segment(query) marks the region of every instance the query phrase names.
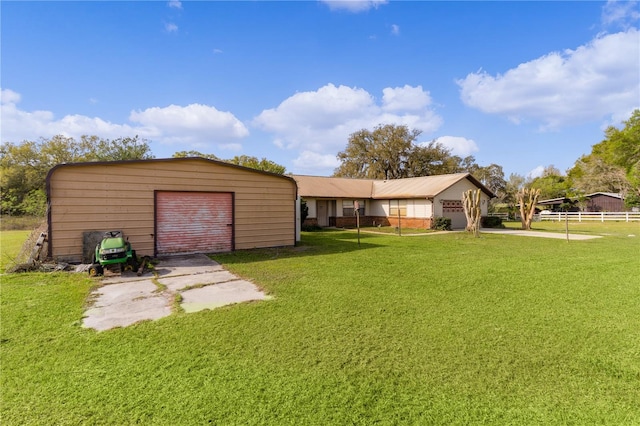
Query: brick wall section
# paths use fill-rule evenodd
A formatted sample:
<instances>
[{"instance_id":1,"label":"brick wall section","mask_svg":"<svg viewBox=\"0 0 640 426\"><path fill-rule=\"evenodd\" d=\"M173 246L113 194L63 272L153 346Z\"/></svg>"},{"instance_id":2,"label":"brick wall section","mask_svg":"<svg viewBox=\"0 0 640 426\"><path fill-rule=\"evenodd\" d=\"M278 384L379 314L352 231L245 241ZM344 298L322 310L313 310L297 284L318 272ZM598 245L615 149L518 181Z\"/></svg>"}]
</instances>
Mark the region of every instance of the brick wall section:
<instances>
[{"instance_id":1,"label":"brick wall section","mask_svg":"<svg viewBox=\"0 0 640 426\"><path fill-rule=\"evenodd\" d=\"M308 218L303 221L302 226L309 226L314 227L318 226L318 223L317 218Z\"/></svg>"},{"instance_id":2,"label":"brick wall section","mask_svg":"<svg viewBox=\"0 0 640 426\"><path fill-rule=\"evenodd\" d=\"M398 221L396 217L372 216L362 216L360 219L360 225L364 227L377 226L398 226ZM403 218L399 221L403 228L413 228L430 229L432 226L432 220L429 218ZM356 228L356 216L350 216L348 217L335 217L335 226L339 228ZM304 221L303 226L318 226L317 218L308 218Z\"/></svg>"},{"instance_id":3,"label":"brick wall section","mask_svg":"<svg viewBox=\"0 0 640 426\"><path fill-rule=\"evenodd\" d=\"M400 224L402 228L412 228L427 229L431 229L432 225L432 222L430 218L413 218L402 217L400 220ZM389 217L388 220L391 226L398 227L398 217Z\"/></svg>"}]
</instances>

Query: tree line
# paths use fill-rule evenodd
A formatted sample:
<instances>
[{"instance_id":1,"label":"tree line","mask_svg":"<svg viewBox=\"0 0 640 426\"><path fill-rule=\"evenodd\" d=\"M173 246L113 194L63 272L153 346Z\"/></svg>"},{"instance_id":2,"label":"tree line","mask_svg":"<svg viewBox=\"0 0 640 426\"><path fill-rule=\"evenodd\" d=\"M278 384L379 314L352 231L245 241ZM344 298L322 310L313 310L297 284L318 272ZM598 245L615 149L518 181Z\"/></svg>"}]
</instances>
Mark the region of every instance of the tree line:
<instances>
[{"instance_id":1,"label":"tree line","mask_svg":"<svg viewBox=\"0 0 640 426\"><path fill-rule=\"evenodd\" d=\"M501 165L478 166L473 156L461 157L455 155L436 140L426 144L415 144L421 132L397 125L381 125L372 130L363 129L350 135L345 151L339 152L337 156L341 163L335 171L334 176L356 178L391 179L465 172L471 174L498 196L491 201L490 209L499 206L511 212L515 212L518 192L524 188L539 188L539 199L563 198L583 199L585 195L596 192L607 192L623 194L627 206L640 206L640 110L635 110L621 129L610 125L605 131L605 139L592 147L591 153L580 157L567 172L563 173L553 165L547 166L539 177L527 178L518 174L512 174L506 179Z\"/></svg>"},{"instance_id":2,"label":"tree line","mask_svg":"<svg viewBox=\"0 0 640 426\"><path fill-rule=\"evenodd\" d=\"M553 166L547 166L540 177L530 179L518 174L511 174L506 179L501 165L479 166L473 156L459 157L436 140L423 144L415 143L422 132L403 125L380 125L372 130L362 129L350 135L345 149L336 155L341 164L334 170L334 176L341 177L379 179L392 179L466 172L470 173L498 197L491 202L491 210L499 206L515 212L518 192L524 188L540 189L540 199L567 197L576 198L595 192L622 193L628 206L640 206L640 110L635 110L621 129L611 125L604 131L604 139L592 147L591 153L582 155L565 174ZM63 163L144 159L154 159L147 140L135 136L112 139L104 139L97 136L82 136L79 140L59 135L51 138L19 143L3 142L0 146L0 214L44 216L46 205L45 183L47 173L52 167ZM181 151L174 154L174 158L201 157L280 174L286 173L285 167L267 159L241 155L223 161L214 155L193 151Z\"/></svg>"},{"instance_id":3,"label":"tree line","mask_svg":"<svg viewBox=\"0 0 640 426\"><path fill-rule=\"evenodd\" d=\"M147 140L137 137L124 137L111 140L92 136L83 136L78 140L60 135L48 139L42 138L38 141L24 141L18 144L7 142L0 145L0 211L1 215L24 216L43 216L46 212L46 177L50 169L59 164L67 163L136 160L150 159L154 158ZM206 154L195 151L181 151L174 154L173 158L200 157L217 160L279 174L285 173L285 167L269 160L243 155L222 161L213 154Z\"/></svg>"}]
</instances>

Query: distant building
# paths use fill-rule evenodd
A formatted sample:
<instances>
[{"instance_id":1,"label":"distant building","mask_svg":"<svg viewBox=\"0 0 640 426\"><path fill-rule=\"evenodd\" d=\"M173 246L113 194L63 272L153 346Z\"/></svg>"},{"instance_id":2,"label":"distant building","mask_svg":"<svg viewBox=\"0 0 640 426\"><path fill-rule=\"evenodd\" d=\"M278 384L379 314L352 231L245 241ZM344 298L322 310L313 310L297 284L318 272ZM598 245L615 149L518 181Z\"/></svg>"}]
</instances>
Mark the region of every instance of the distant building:
<instances>
[{"instance_id":1,"label":"distant building","mask_svg":"<svg viewBox=\"0 0 640 426\"><path fill-rule=\"evenodd\" d=\"M628 210L625 206L624 199L621 194L602 192L597 192L591 194L585 195L586 200L585 203L580 203L577 198L562 197L538 201L537 205L540 210L561 211L572 211L599 212L622 212Z\"/></svg>"},{"instance_id":2,"label":"distant building","mask_svg":"<svg viewBox=\"0 0 640 426\"><path fill-rule=\"evenodd\" d=\"M621 194L601 192L596 192L586 196L588 200L585 211L594 212L617 212L626 211L624 200Z\"/></svg>"}]
</instances>

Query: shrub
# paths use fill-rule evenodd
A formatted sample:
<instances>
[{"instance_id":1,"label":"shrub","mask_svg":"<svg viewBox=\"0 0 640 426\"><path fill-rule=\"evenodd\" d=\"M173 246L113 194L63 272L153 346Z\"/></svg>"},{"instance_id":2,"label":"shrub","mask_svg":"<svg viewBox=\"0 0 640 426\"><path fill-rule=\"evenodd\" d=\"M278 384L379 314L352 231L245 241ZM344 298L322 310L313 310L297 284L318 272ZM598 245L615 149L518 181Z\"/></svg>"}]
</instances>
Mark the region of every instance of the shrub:
<instances>
[{"instance_id":1,"label":"shrub","mask_svg":"<svg viewBox=\"0 0 640 426\"><path fill-rule=\"evenodd\" d=\"M451 218L445 217L436 217L434 225L434 229L439 230L452 230L452 223Z\"/></svg>"},{"instance_id":2,"label":"shrub","mask_svg":"<svg viewBox=\"0 0 640 426\"><path fill-rule=\"evenodd\" d=\"M505 227L502 222L502 218L501 217L491 216L485 216L481 218L481 227L488 228L505 228Z\"/></svg>"}]
</instances>

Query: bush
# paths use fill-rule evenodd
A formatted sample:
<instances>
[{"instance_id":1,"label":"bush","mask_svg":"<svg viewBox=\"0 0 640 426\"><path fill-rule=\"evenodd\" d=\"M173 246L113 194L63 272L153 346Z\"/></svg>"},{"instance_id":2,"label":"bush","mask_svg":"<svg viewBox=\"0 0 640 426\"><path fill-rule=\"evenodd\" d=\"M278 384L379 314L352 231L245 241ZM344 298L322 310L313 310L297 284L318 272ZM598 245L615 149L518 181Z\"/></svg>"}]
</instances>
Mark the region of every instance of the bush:
<instances>
[{"instance_id":1,"label":"bush","mask_svg":"<svg viewBox=\"0 0 640 426\"><path fill-rule=\"evenodd\" d=\"M481 219L481 227L488 228L505 228L505 227L502 222L502 218L501 217L491 216L483 216Z\"/></svg>"},{"instance_id":2,"label":"bush","mask_svg":"<svg viewBox=\"0 0 640 426\"><path fill-rule=\"evenodd\" d=\"M306 232L321 231L323 228L317 225L302 225L301 230L302 231Z\"/></svg>"},{"instance_id":3,"label":"bush","mask_svg":"<svg viewBox=\"0 0 640 426\"><path fill-rule=\"evenodd\" d=\"M451 218L445 217L437 217L434 224L434 229L439 230L445 230L449 231L452 230L452 223Z\"/></svg>"}]
</instances>

